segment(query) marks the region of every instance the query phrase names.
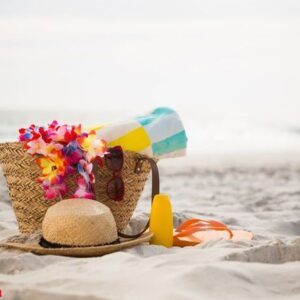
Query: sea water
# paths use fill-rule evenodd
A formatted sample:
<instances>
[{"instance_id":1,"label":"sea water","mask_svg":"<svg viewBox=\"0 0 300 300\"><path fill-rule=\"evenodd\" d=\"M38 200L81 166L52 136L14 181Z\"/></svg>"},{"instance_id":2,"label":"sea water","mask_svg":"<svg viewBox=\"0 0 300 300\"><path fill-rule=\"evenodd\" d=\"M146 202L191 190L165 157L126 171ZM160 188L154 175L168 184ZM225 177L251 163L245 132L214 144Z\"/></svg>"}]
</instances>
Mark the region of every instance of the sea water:
<instances>
[{"instance_id":1,"label":"sea water","mask_svg":"<svg viewBox=\"0 0 300 300\"><path fill-rule=\"evenodd\" d=\"M246 154L273 153L277 154L284 153L300 153L300 122L295 118L290 117L282 118L274 114L262 115L251 113L244 114L238 113L224 113L224 109L217 112L201 111L203 112L187 109L178 110L178 112L181 117L187 133L188 139L188 154ZM27 127L33 123L37 125L45 125L56 119L61 123L90 125L129 119L135 116L136 112L116 110L105 111L101 110L79 111L12 111L0 111L0 142L18 140L18 129L22 127ZM146 113L150 110L141 110L140 114Z\"/></svg>"}]
</instances>

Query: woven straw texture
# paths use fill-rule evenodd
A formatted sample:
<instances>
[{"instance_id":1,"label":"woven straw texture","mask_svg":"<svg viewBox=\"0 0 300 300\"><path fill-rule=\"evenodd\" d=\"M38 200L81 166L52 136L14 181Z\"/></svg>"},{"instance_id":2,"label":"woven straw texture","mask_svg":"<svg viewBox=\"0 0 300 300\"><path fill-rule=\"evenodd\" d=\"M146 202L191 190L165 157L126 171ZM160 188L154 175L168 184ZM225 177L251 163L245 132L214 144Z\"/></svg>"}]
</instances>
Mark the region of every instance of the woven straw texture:
<instances>
[{"instance_id":1,"label":"woven straw texture","mask_svg":"<svg viewBox=\"0 0 300 300\"><path fill-rule=\"evenodd\" d=\"M13 208L15 212L20 232L23 233L32 233L41 229L42 221L48 207L61 200L60 199L48 200L44 199L44 192L40 184L35 181L40 176L41 171L36 162L36 157L29 155L23 147L23 144L18 142L12 142L10 143L4 143L0 144L0 161L4 175L6 179ZM107 183L112 177L112 172L104 166L100 168L96 162L94 165L94 173L97 181L94 185L94 189L96 200L101 202L108 206L111 210L116 222L118 230L121 231L126 227L134 211L150 171L150 165L146 160L143 164L140 173L135 172L137 161L146 157L140 154L129 151L125 151L123 168L121 174L124 182L125 190L123 201L115 201L110 199L107 195L106 191ZM76 176L67 178L67 183L70 189L68 193L64 196L64 199L70 198L74 192L76 187Z\"/></svg>"}]
</instances>

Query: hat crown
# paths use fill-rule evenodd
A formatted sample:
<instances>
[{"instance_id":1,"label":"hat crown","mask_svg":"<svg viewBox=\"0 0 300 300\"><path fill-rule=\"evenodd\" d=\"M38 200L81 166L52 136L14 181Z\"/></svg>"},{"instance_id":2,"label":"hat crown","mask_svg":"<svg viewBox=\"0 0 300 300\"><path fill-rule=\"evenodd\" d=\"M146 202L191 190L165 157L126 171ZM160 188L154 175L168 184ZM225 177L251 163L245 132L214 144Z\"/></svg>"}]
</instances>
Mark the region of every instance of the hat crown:
<instances>
[{"instance_id":1,"label":"hat crown","mask_svg":"<svg viewBox=\"0 0 300 300\"><path fill-rule=\"evenodd\" d=\"M42 226L43 238L49 242L52 243L68 246L95 246L109 244L117 240L118 236L116 223L110 209L105 205L95 200L83 199L66 199L68 200L63 200L48 208L43 221Z\"/></svg>"}]
</instances>

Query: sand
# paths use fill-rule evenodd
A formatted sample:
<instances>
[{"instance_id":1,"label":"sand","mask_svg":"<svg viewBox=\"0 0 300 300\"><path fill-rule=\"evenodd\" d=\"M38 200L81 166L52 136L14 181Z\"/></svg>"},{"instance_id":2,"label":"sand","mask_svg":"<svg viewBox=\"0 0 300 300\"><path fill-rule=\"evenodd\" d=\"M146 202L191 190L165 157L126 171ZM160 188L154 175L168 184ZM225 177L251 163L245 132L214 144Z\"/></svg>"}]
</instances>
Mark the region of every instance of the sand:
<instances>
[{"instance_id":1,"label":"sand","mask_svg":"<svg viewBox=\"0 0 300 300\"><path fill-rule=\"evenodd\" d=\"M249 242L239 242L215 240L193 247L168 249L160 246L143 245L120 252L94 258L73 258L54 256L42 256L16 251L0 249L0 287L3 293L3 299L65 299L229 299L300 299L300 157L290 155L286 156L262 156L253 158L245 157L238 160L234 156L227 160L219 157L184 159L163 162L161 166L161 192L169 193L172 199L175 225L187 218L196 217L221 220L234 229L249 229L255 234L254 240ZM17 233L16 221L9 200L3 177L0 175L0 240ZM149 210L150 187L147 186L130 225L135 231L146 222Z\"/></svg>"}]
</instances>

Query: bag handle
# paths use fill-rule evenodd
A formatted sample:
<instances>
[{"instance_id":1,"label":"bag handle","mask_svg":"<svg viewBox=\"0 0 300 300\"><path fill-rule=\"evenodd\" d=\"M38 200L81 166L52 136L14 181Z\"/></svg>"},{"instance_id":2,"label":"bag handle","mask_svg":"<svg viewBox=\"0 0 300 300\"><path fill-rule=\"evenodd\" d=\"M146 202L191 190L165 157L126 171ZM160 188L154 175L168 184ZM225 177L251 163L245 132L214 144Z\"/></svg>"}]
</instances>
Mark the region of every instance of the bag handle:
<instances>
[{"instance_id":1,"label":"bag handle","mask_svg":"<svg viewBox=\"0 0 300 300\"><path fill-rule=\"evenodd\" d=\"M159 178L159 173L157 165L154 159L150 158L142 158L137 161L135 172L137 173L141 172L142 165L145 160L149 162L151 167L152 175L152 192L151 205L155 196L155 195L159 194L160 190L159 183L160 185ZM119 237L126 238L137 238L141 236L149 227L150 221L150 217L145 227L142 231L137 234L131 235L120 232L118 232Z\"/></svg>"}]
</instances>

